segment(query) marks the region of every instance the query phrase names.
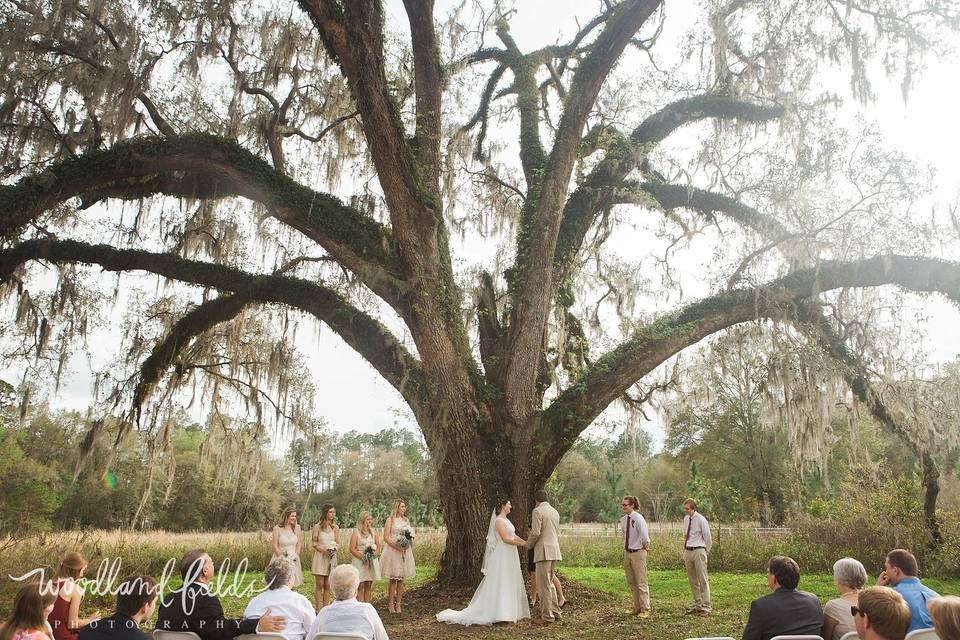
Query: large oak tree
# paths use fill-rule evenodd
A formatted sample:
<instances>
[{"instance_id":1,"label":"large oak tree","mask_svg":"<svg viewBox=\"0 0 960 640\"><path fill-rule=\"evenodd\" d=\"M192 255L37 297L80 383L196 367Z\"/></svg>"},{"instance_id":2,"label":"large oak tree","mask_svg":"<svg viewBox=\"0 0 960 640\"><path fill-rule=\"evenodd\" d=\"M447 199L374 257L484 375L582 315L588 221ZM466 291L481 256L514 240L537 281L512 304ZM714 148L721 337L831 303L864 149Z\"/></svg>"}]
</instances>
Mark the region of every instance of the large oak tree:
<instances>
[{"instance_id":1,"label":"large oak tree","mask_svg":"<svg viewBox=\"0 0 960 640\"><path fill-rule=\"evenodd\" d=\"M515 13L497 4L462 7L442 21L431 0L403 0L406 24L388 25L388 10L377 0L306 0L264 3L253 0L2 0L4 186L0 187L0 277L38 351L49 341L51 315L76 318L75 290L60 286L60 302L43 309L29 303L27 264L92 265L113 272L143 271L213 293L196 304L166 310L165 333L138 352L135 376L119 387L133 426L162 381L219 371L189 352L206 334L263 309L289 308L316 317L365 359L408 403L432 454L449 535L440 578L470 582L477 578L489 505L499 496L511 497L520 532L525 532L531 499L578 437L614 401L636 402L630 391L675 354L715 333L751 320L786 319L816 329L826 348L851 367L850 382L880 412L860 364L846 352L818 307L833 291L886 285L960 300L960 264L938 259L928 244L904 236L919 179L904 159L863 138L848 144L829 114L841 100L817 81L831 63L849 76L854 100L871 100L870 68L878 59L907 86L926 51L937 49L958 18L949 1L707 0L696 6L652 0L599 1L587 20L565 19L570 39L526 50L510 30ZM666 264L642 272L611 259L605 244L653 215L680 232L673 244L726 228L705 298L684 302L672 277L671 247L639 243L634 252ZM501 256L483 269L460 271L452 247L500 242ZM246 260L237 258L233 216L244 216L268 231L268 241L246 238ZM83 221L94 213L121 220L109 243L82 237ZM663 282L657 307L631 316L629 299L649 293L656 278ZM693 153L668 148L674 133L690 124L701 139ZM140 216L186 220L148 233ZM282 259L272 268L249 257L259 251ZM333 193L354 192L346 203Z\"/></svg>"}]
</instances>

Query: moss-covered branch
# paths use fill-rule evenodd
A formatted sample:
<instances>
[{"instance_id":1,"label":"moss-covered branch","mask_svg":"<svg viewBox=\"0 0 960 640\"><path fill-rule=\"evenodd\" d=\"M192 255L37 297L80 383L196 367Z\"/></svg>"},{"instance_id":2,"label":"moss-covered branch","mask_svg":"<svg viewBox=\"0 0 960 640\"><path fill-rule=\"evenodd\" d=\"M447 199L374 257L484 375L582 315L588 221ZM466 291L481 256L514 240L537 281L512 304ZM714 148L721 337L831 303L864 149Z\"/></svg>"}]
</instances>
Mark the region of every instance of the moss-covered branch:
<instances>
[{"instance_id":1,"label":"moss-covered branch","mask_svg":"<svg viewBox=\"0 0 960 640\"><path fill-rule=\"evenodd\" d=\"M232 293L253 303L270 303L283 304L313 315L325 323L399 391L415 412L421 411L424 395L423 375L419 361L378 321L352 305L335 291L317 283L281 275L253 274L225 265L188 260L174 255L135 250L118 249L108 245L95 245L69 240L44 239L26 241L0 252L0 281L6 280L24 262L40 260L59 264L70 263L96 264L109 271L145 271L178 281Z\"/></svg>"},{"instance_id":2,"label":"moss-covered branch","mask_svg":"<svg viewBox=\"0 0 960 640\"><path fill-rule=\"evenodd\" d=\"M161 341L155 345L150 354L140 366L136 385L133 394L133 407L139 420L141 407L158 381L192 339L204 333L215 326L234 318L250 303L250 299L243 295L229 294L206 301L192 308L174 324Z\"/></svg>"},{"instance_id":3,"label":"moss-covered branch","mask_svg":"<svg viewBox=\"0 0 960 640\"><path fill-rule=\"evenodd\" d=\"M433 14L434 4L433 0L404 0L404 5L409 21L414 62L416 105L416 152L419 170L424 178L434 189L438 189L440 172L441 98L442 91L441 64Z\"/></svg>"},{"instance_id":4,"label":"moss-covered branch","mask_svg":"<svg viewBox=\"0 0 960 640\"><path fill-rule=\"evenodd\" d=\"M400 287L390 231L368 216L336 198L301 185L234 141L209 134L195 133L176 137L138 137L52 165L40 174L22 179L14 185L0 186L0 237L12 241L22 227L38 218L49 209L78 196L85 207L103 198L141 198L156 194L165 194L183 198L245 197L262 203L278 218L317 242L345 267L353 271L374 291L392 305L398 305Z\"/></svg>"},{"instance_id":5,"label":"moss-covered branch","mask_svg":"<svg viewBox=\"0 0 960 640\"><path fill-rule=\"evenodd\" d=\"M521 420L536 403L536 389L543 342L555 285L553 265L564 202L586 121L602 85L634 35L661 4L661 0L631 0L614 6L601 31L589 47L576 70L567 95L552 149L543 168L543 176L531 184L517 239L517 259L510 278L510 287L513 300L508 336L505 384L508 392L508 414ZM521 143L523 147L523 126L521 122Z\"/></svg>"},{"instance_id":6,"label":"moss-covered branch","mask_svg":"<svg viewBox=\"0 0 960 640\"><path fill-rule=\"evenodd\" d=\"M606 152L604 158L577 187L565 204L555 259L559 279L567 275L572 260L580 248L587 233L600 213L615 203L616 191L622 188L627 177L648 154L652 148L681 126L700 119L713 118L734 119L750 122L762 122L781 117L783 113L782 107L759 105L726 96L703 95L675 101L647 118L627 136L608 131L604 133ZM665 209L687 206L705 212L720 211L729 215L738 216L748 222L759 222L759 214L753 215L732 199L680 186L645 183L641 186Z\"/></svg>"},{"instance_id":7,"label":"moss-covered branch","mask_svg":"<svg viewBox=\"0 0 960 640\"><path fill-rule=\"evenodd\" d=\"M736 120L747 122L764 122L782 117L786 111L780 105L761 105L726 96L706 94L678 100L664 107L644 120L631 134L631 139L635 145L646 145L659 143L680 127L695 121L712 118Z\"/></svg>"},{"instance_id":8,"label":"moss-covered branch","mask_svg":"<svg viewBox=\"0 0 960 640\"><path fill-rule=\"evenodd\" d=\"M840 366L841 373L845 381L860 402L866 406L877 421L910 448L917 456L921 466L925 492L924 511L927 529L936 543L942 542L942 536L936 514L936 503L940 488L939 480L940 472L928 446L919 440L903 422L904 417L889 407L871 381L867 363L848 349L842 337L833 327L818 305L808 303L797 305L794 318L796 327L813 340Z\"/></svg>"},{"instance_id":9,"label":"moss-covered branch","mask_svg":"<svg viewBox=\"0 0 960 640\"><path fill-rule=\"evenodd\" d=\"M825 262L814 268L798 271L763 286L726 292L697 302L640 329L631 337L598 359L572 384L557 397L544 414L538 439L542 443L548 461L556 462L569 448L581 432L614 400L633 384L676 353L710 335L737 324L763 318L792 317L798 305L822 292L844 287L866 287L893 285L914 292L938 292L960 304L960 263L910 256L886 255L849 263Z\"/></svg>"},{"instance_id":10,"label":"moss-covered branch","mask_svg":"<svg viewBox=\"0 0 960 640\"><path fill-rule=\"evenodd\" d=\"M646 181L639 185L639 189L647 194L664 209L688 208L711 218L716 214L720 214L757 233L763 238L772 240L787 237L789 233L778 220L751 207L734 198L714 192L680 185Z\"/></svg>"}]
</instances>

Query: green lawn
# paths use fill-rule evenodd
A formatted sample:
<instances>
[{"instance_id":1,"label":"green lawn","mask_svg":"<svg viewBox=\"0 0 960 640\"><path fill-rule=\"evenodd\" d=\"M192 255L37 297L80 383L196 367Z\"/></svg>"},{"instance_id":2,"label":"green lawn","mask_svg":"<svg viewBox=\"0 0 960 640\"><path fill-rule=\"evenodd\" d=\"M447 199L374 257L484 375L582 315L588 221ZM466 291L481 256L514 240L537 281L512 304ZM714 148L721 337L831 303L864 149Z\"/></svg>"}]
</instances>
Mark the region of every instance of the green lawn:
<instances>
[{"instance_id":1,"label":"green lawn","mask_svg":"<svg viewBox=\"0 0 960 640\"><path fill-rule=\"evenodd\" d=\"M407 583L408 594L404 602L404 614L397 616L386 612L385 582L375 583L375 603L393 640L451 640L454 636L485 640L544 638L590 640L608 640L623 638L649 638L653 640L668 640L702 636L729 636L738 638L742 632L751 600L768 592L765 573L710 573L714 614L705 618L685 615L685 609L690 603L690 594L685 573L678 570L654 570L649 573L652 613L648 621L627 615L631 602L622 569L618 567L591 568L569 567L559 569L569 602L564 611L564 622L544 628L537 627L528 621L513 625L465 628L437 623L432 616L445 607L463 608L469 600L472 589L451 590L441 589L433 581L435 566L419 566L416 577ZM815 593L823 602L837 595L830 575L811 574L802 576L800 588ZM924 582L942 594L960 594L960 580L929 579ZM240 617L249 597L222 597L225 613L231 617ZM305 583L296 590L313 600L313 578L307 573ZM262 573L249 572L239 585L262 584Z\"/></svg>"}]
</instances>

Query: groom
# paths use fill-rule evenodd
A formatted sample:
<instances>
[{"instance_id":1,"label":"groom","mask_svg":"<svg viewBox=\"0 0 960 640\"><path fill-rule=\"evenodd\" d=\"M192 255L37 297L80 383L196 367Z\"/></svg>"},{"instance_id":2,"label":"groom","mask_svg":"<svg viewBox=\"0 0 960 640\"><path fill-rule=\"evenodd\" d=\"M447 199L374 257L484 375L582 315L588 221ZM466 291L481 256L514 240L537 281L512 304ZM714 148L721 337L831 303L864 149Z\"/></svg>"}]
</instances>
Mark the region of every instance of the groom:
<instances>
[{"instance_id":1,"label":"groom","mask_svg":"<svg viewBox=\"0 0 960 640\"><path fill-rule=\"evenodd\" d=\"M559 513L548 502L547 493L541 488L535 494L536 506L532 513L532 522L526 546L534 549L537 585L537 596L540 607L540 618L534 620L534 624L548 624L562 619L556 590L553 583L555 562L562 560L559 543Z\"/></svg>"}]
</instances>

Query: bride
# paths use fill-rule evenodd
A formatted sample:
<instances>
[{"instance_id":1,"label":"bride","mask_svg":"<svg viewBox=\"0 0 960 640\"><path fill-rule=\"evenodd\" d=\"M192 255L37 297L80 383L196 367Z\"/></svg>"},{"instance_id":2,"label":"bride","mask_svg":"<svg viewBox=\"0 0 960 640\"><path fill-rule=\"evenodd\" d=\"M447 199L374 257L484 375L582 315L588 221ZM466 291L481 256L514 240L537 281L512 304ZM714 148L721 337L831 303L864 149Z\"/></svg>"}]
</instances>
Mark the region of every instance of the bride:
<instances>
[{"instance_id":1,"label":"bride","mask_svg":"<svg viewBox=\"0 0 960 640\"><path fill-rule=\"evenodd\" d=\"M525 545L525 541L515 535L515 527L506 517L513 507L508 500L499 503L490 520L482 571L484 575L467 608L460 611L447 609L437 614L437 621L464 625L489 624L497 622L514 622L531 616L523 581L517 548Z\"/></svg>"}]
</instances>

